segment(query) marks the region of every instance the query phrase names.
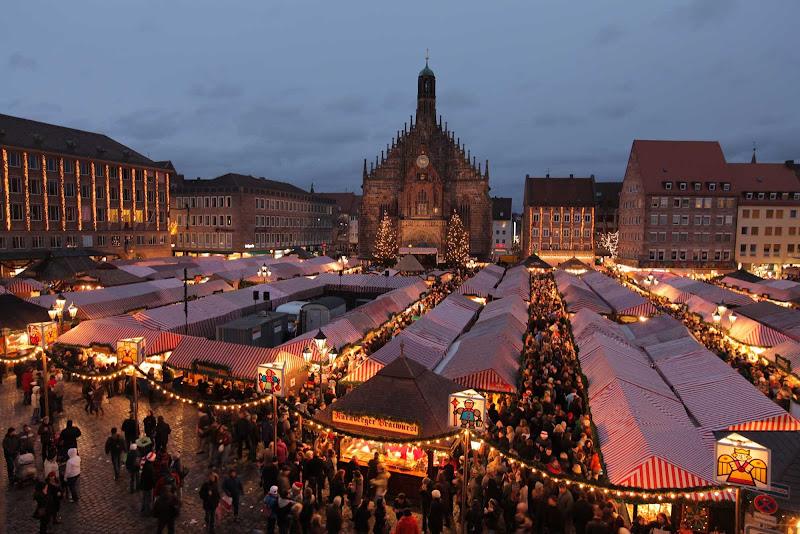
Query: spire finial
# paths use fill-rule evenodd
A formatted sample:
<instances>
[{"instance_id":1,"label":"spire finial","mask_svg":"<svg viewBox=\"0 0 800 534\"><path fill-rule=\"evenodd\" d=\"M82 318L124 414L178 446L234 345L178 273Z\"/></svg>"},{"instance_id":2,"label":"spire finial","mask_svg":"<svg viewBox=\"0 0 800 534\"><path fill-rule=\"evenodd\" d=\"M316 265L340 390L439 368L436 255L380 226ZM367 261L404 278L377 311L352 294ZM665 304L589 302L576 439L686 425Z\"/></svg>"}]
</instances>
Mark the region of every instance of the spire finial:
<instances>
[{"instance_id":1,"label":"spire finial","mask_svg":"<svg viewBox=\"0 0 800 534\"><path fill-rule=\"evenodd\" d=\"M751 164L753 164L757 163L756 156L757 144L754 140L753 145L753 153L751 161Z\"/></svg>"},{"instance_id":2,"label":"spire finial","mask_svg":"<svg viewBox=\"0 0 800 534\"><path fill-rule=\"evenodd\" d=\"M429 58L429 50L430 49L426 48L426 58L425 56L426 62L426 66L427 66Z\"/></svg>"}]
</instances>

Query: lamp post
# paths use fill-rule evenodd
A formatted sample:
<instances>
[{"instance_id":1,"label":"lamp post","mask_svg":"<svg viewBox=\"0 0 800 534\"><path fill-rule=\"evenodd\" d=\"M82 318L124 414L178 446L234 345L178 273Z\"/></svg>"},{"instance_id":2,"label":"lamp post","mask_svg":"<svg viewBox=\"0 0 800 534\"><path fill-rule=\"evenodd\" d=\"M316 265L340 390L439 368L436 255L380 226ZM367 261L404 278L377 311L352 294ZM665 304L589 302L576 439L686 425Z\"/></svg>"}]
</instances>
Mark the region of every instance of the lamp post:
<instances>
[{"instance_id":1,"label":"lamp post","mask_svg":"<svg viewBox=\"0 0 800 534\"><path fill-rule=\"evenodd\" d=\"M303 358L312 370L320 376L320 396L322 393L322 378L321 373L323 365L328 365L332 367L338 355L334 347L327 347L327 338L322 330L323 329L319 329L318 333L314 336L313 341L319 355L319 359L312 359L313 355L313 351L310 343L302 352Z\"/></svg>"}]
</instances>

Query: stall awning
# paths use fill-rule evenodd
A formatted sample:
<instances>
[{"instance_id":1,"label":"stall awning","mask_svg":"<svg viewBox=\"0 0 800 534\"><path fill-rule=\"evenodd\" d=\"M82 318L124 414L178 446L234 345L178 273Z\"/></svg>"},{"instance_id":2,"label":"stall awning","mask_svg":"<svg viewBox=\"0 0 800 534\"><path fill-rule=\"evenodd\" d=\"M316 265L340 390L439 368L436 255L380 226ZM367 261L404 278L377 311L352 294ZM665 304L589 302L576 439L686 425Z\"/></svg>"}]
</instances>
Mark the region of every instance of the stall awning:
<instances>
[{"instance_id":1,"label":"stall awning","mask_svg":"<svg viewBox=\"0 0 800 534\"><path fill-rule=\"evenodd\" d=\"M365 382L373 377L378 371L384 367L384 364L371 359L368 359L363 362L355 369L342 379L342 382L355 383L360 383Z\"/></svg>"},{"instance_id":2,"label":"stall awning","mask_svg":"<svg viewBox=\"0 0 800 534\"><path fill-rule=\"evenodd\" d=\"M146 341L146 350L148 355L160 354L174 349L183 337L175 333L154 331L149 329L114 325L106 321L93 321L89 320L81 323L74 328L58 337L57 342L61 344L81 347L104 346L115 352L117 340L138 337L144 337Z\"/></svg>"}]
</instances>

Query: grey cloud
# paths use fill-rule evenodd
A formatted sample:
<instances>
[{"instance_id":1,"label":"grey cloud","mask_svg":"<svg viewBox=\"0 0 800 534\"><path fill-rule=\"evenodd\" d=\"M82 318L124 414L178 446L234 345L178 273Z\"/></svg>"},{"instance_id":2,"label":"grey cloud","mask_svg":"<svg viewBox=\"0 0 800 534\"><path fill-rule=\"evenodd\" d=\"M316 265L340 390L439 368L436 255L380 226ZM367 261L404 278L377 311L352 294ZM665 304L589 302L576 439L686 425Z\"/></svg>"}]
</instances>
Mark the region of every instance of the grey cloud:
<instances>
[{"instance_id":1,"label":"grey cloud","mask_svg":"<svg viewBox=\"0 0 800 534\"><path fill-rule=\"evenodd\" d=\"M159 140L174 136L180 127L184 125L182 116L177 112L160 109L149 108L122 115L113 120L112 126L119 135L134 139L138 142Z\"/></svg>"},{"instance_id":2,"label":"grey cloud","mask_svg":"<svg viewBox=\"0 0 800 534\"><path fill-rule=\"evenodd\" d=\"M681 24L687 23L692 29L698 29L710 24L717 24L727 17L738 8L738 4L737 0L691 0L688 4L676 6L672 13L672 20Z\"/></svg>"},{"instance_id":3,"label":"grey cloud","mask_svg":"<svg viewBox=\"0 0 800 534\"><path fill-rule=\"evenodd\" d=\"M36 59L20 52L15 52L10 55L7 62L9 68L16 70L23 70L36 71L38 68L38 63Z\"/></svg>"},{"instance_id":4,"label":"grey cloud","mask_svg":"<svg viewBox=\"0 0 800 534\"><path fill-rule=\"evenodd\" d=\"M583 123L584 119L575 115L550 112L545 112L534 117L534 122L536 126L543 127L568 127L577 126Z\"/></svg>"},{"instance_id":5,"label":"grey cloud","mask_svg":"<svg viewBox=\"0 0 800 534\"><path fill-rule=\"evenodd\" d=\"M353 114L357 113L362 114L367 112L369 107L367 100L364 95L354 94L350 94L335 99L329 102L325 107L326 110L347 114Z\"/></svg>"},{"instance_id":6,"label":"grey cloud","mask_svg":"<svg viewBox=\"0 0 800 534\"><path fill-rule=\"evenodd\" d=\"M444 92L437 96L437 99L445 104L448 110L470 109L478 107L480 104L480 98L474 93L458 89L444 91Z\"/></svg>"},{"instance_id":7,"label":"grey cloud","mask_svg":"<svg viewBox=\"0 0 800 534\"><path fill-rule=\"evenodd\" d=\"M596 44L603 46L613 44L621 40L625 33L617 24L609 24L602 27L596 34L594 40Z\"/></svg>"},{"instance_id":8,"label":"grey cloud","mask_svg":"<svg viewBox=\"0 0 800 534\"><path fill-rule=\"evenodd\" d=\"M189 95L213 100L222 99L229 99L238 97L242 95L244 91L242 87L222 82L214 85L200 84L196 84L190 87L188 91Z\"/></svg>"},{"instance_id":9,"label":"grey cloud","mask_svg":"<svg viewBox=\"0 0 800 534\"><path fill-rule=\"evenodd\" d=\"M599 107L592 112L593 115L600 118L611 119L622 119L632 114L638 105L633 100L601 106Z\"/></svg>"}]
</instances>

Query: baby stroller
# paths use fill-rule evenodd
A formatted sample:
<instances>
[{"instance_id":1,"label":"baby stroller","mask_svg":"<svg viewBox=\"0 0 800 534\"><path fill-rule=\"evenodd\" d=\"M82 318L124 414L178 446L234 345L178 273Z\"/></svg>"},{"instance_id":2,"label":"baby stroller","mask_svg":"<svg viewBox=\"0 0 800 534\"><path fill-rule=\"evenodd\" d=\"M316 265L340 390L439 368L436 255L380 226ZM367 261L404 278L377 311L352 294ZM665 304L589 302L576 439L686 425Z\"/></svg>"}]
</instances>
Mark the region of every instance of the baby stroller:
<instances>
[{"instance_id":1,"label":"baby stroller","mask_svg":"<svg viewBox=\"0 0 800 534\"><path fill-rule=\"evenodd\" d=\"M16 462L15 473L17 485L21 488L27 480L35 480L37 477L37 472L34 463L35 459L33 453L27 453L25 454L21 454L17 457Z\"/></svg>"}]
</instances>

